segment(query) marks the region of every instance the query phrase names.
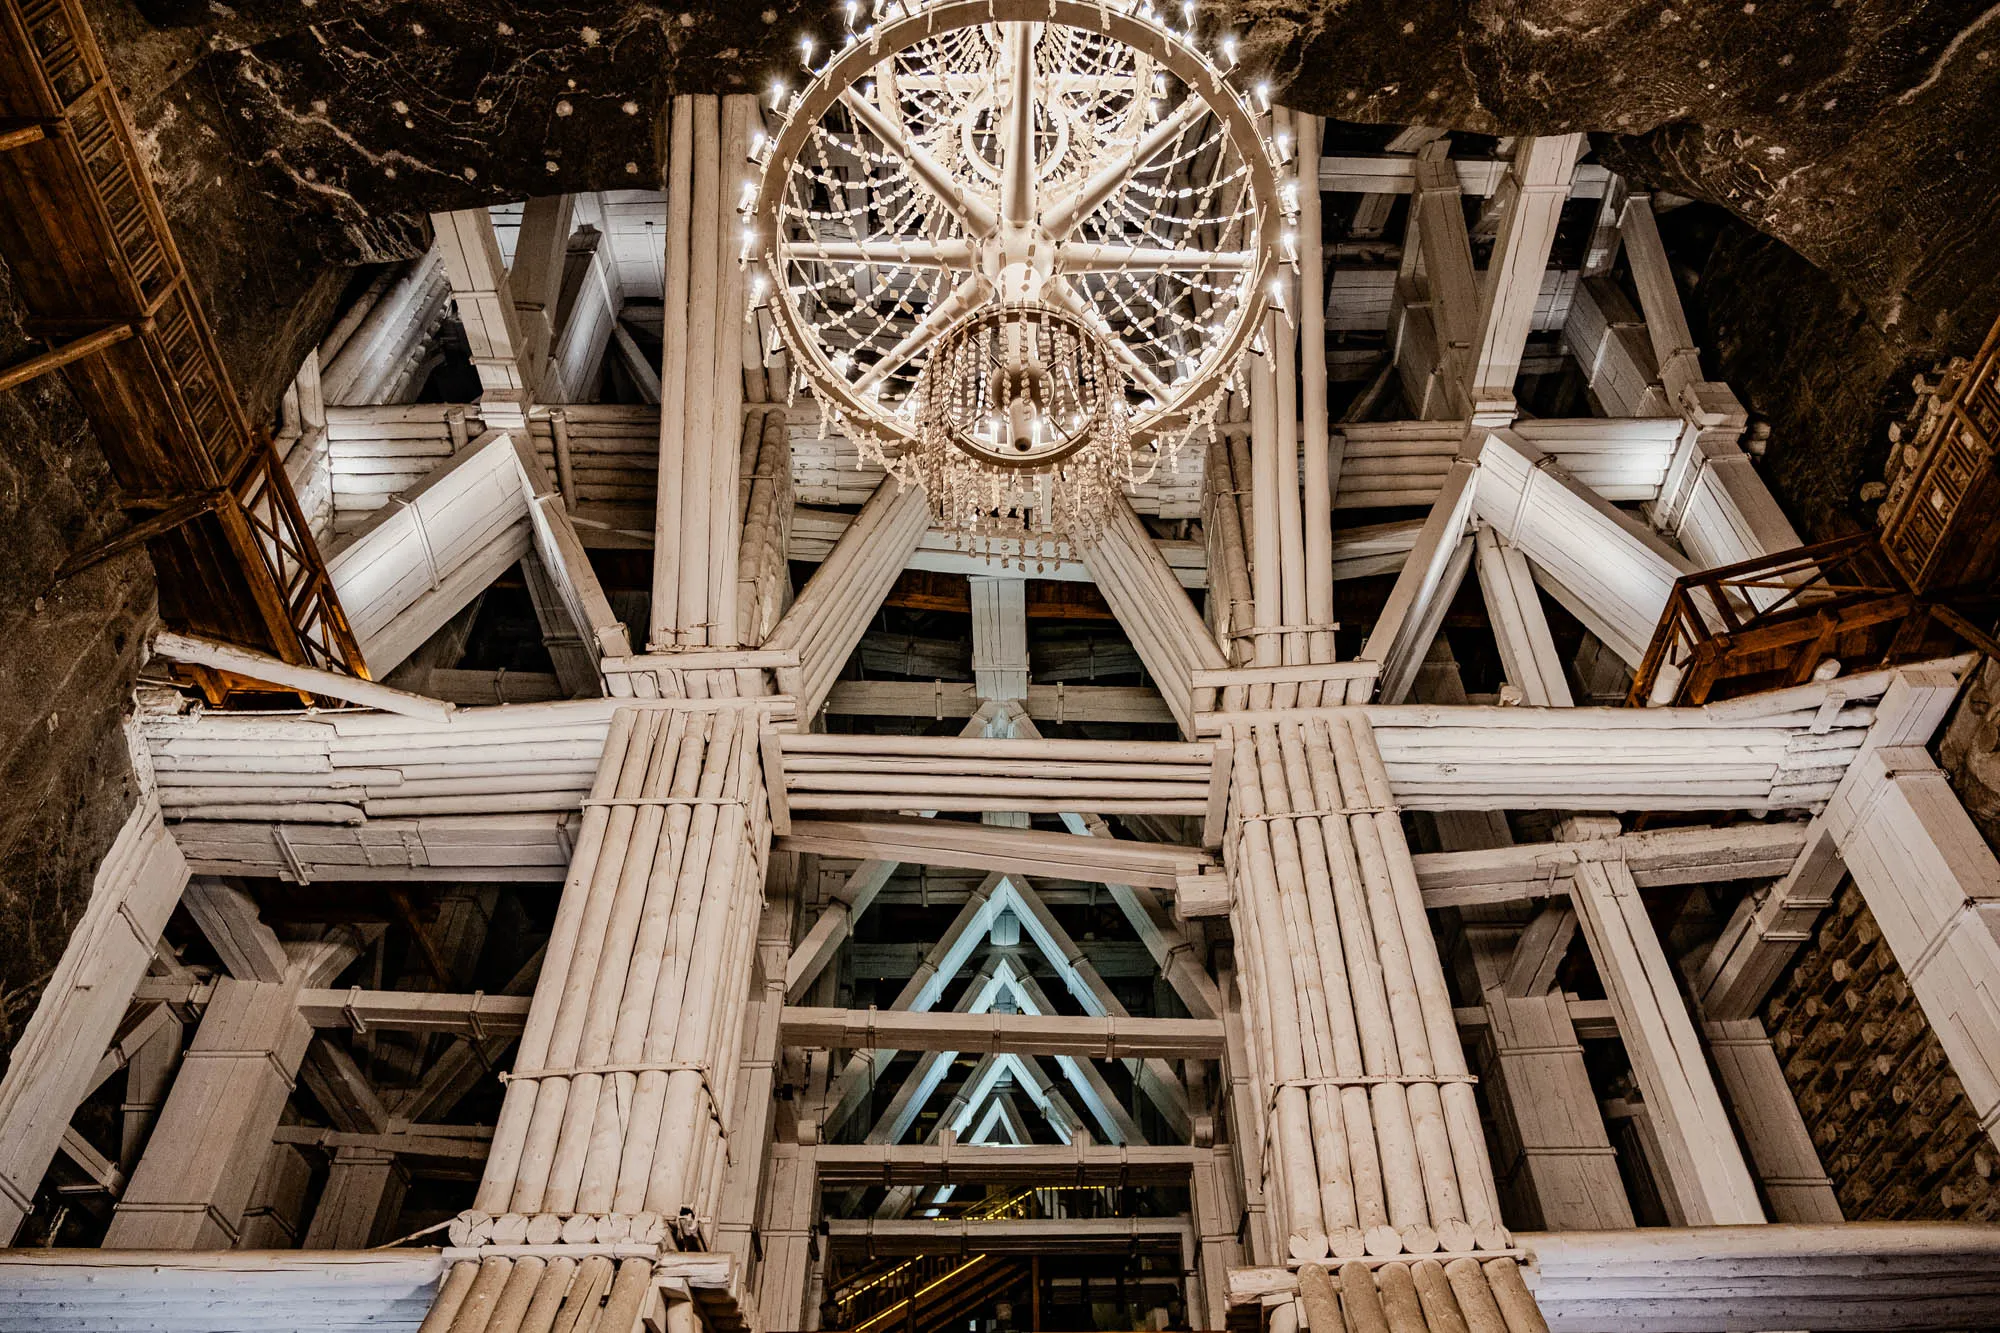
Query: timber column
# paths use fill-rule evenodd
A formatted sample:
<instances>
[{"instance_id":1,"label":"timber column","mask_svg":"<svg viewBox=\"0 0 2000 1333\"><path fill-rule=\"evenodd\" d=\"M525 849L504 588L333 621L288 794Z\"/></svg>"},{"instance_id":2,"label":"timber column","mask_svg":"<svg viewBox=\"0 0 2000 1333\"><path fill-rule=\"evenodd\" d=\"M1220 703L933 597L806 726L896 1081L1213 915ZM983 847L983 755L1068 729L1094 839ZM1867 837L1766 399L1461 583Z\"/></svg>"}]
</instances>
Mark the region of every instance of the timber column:
<instances>
[{"instance_id":1,"label":"timber column","mask_svg":"<svg viewBox=\"0 0 2000 1333\"><path fill-rule=\"evenodd\" d=\"M599 1330L630 1330L651 1298L656 1260L668 1250L712 1250L722 1187L729 1170L746 996L751 984L771 829L757 750L763 710L756 698L731 699L734 672L703 673L710 699L656 701L616 712L590 795L546 955L476 1201L451 1227L454 1247L505 1250L452 1265L424 1333L537 1332L594 1319Z\"/></svg>"},{"instance_id":2,"label":"timber column","mask_svg":"<svg viewBox=\"0 0 2000 1333\"><path fill-rule=\"evenodd\" d=\"M1508 1234L1500 1224L1495 1185L1442 967L1382 760L1365 713L1342 707L1223 725L1234 752L1232 824L1224 855L1233 890L1232 922L1249 1025L1248 1064L1260 1126L1235 1126L1238 1142L1265 1141L1263 1153L1245 1156L1247 1186L1270 1201L1258 1254L1299 1266L1302 1289L1312 1328L1474 1330L1478 1333L1543 1333L1546 1327L1522 1281ZM1327 681L1322 704L1364 699L1371 680ZM1297 1311L1286 1305L1274 1314L1273 1327L1292 1328Z\"/></svg>"}]
</instances>

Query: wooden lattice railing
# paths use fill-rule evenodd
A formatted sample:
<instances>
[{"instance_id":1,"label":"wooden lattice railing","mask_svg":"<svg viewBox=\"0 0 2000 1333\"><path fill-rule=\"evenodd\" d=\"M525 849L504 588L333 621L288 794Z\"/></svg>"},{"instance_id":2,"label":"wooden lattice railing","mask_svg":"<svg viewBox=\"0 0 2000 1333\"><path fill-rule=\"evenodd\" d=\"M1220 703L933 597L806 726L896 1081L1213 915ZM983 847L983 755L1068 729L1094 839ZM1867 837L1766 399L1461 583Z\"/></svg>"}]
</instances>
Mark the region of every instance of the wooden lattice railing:
<instances>
[{"instance_id":1,"label":"wooden lattice railing","mask_svg":"<svg viewBox=\"0 0 2000 1333\"><path fill-rule=\"evenodd\" d=\"M2000 320L1996 322L1980 351L1967 366L1948 372L1941 410L1916 445L1920 453L1913 473L1901 487L1882 526L1882 547L1917 592L1928 592L1945 585L1959 587L1990 582L2000 570L2000 475L1995 468L1995 453L2000 450Z\"/></svg>"},{"instance_id":2,"label":"wooden lattice railing","mask_svg":"<svg viewBox=\"0 0 2000 1333\"><path fill-rule=\"evenodd\" d=\"M66 574L143 540L154 557L164 617L181 627L272 653L285 661L366 675L358 648L270 438L252 428L239 402L78 0L0 0L0 242L35 334L77 353L43 358L49 369L60 365L92 423L132 523L126 534L67 563ZM228 681L205 679L212 694L227 691Z\"/></svg>"},{"instance_id":3,"label":"wooden lattice railing","mask_svg":"<svg viewBox=\"0 0 2000 1333\"><path fill-rule=\"evenodd\" d=\"M1627 704L1694 704L1807 682L1836 660L1842 673L1945 655L1968 643L1986 652L2000 652L1999 646L1967 616L1993 609L1977 598L1932 599L1916 592L1874 532L1806 546L1681 578L1674 585L1649 648L1636 673Z\"/></svg>"}]
</instances>

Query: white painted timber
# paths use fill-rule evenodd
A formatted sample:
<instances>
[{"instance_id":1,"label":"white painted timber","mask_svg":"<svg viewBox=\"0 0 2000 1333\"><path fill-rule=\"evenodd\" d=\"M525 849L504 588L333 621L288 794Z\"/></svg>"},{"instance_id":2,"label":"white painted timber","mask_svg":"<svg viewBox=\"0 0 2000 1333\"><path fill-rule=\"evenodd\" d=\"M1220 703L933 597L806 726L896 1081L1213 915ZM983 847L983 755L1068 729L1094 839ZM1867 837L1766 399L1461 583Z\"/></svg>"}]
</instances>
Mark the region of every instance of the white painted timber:
<instances>
[{"instance_id":1,"label":"white painted timber","mask_svg":"<svg viewBox=\"0 0 2000 1333\"><path fill-rule=\"evenodd\" d=\"M1660 1143L1665 1177L1657 1185L1677 1198L1681 1213L1693 1226L1763 1222L1762 1208L1676 983L1630 871L1619 863L1598 861L1578 865L1572 897L1594 960L1616 1014L1618 1029Z\"/></svg>"},{"instance_id":2,"label":"white painted timber","mask_svg":"<svg viewBox=\"0 0 2000 1333\"><path fill-rule=\"evenodd\" d=\"M532 547L533 535L514 444L505 434L491 433L480 444L449 460L416 485L396 497L328 556L328 574L350 621L372 677L383 677Z\"/></svg>"},{"instance_id":3,"label":"white painted timber","mask_svg":"<svg viewBox=\"0 0 2000 1333\"><path fill-rule=\"evenodd\" d=\"M1521 1235L1516 1240L1533 1260L1525 1273L1553 1333L1721 1333L1725 1330L1807 1327L1817 1330L1870 1330L1980 1327L2000 1320L2000 1228L1948 1223L1881 1223L1667 1228Z\"/></svg>"},{"instance_id":4,"label":"white painted timber","mask_svg":"<svg viewBox=\"0 0 2000 1333\"><path fill-rule=\"evenodd\" d=\"M98 1061L124 1018L129 998L154 956L155 945L189 877L188 865L164 826L156 794L146 788L98 868L86 907L14 1048L0 1090L0 1239L11 1239L25 1216L76 1108L93 1086Z\"/></svg>"},{"instance_id":5,"label":"white painted timber","mask_svg":"<svg viewBox=\"0 0 2000 1333\"><path fill-rule=\"evenodd\" d=\"M1511 430L1488 431L1479 450L1480 481L1475 509L1478 516L1527 557L1546 588L1627 663L1636 666L1644 654L1676 578L1696 571L1696 566L1638 520L1620 510L1569 474L1563 465Z\"/></svg>"}]
</instances>

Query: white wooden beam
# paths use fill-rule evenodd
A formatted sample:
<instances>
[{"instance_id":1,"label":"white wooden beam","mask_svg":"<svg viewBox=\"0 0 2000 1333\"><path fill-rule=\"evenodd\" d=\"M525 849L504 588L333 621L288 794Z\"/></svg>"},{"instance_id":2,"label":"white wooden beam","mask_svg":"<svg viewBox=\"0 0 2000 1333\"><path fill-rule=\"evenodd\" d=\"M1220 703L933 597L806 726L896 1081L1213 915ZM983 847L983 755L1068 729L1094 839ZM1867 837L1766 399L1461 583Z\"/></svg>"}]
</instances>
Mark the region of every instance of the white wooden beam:
<instances>
[{"instance_id":1,"label":"white wooden beam","mask_svg":"<svg viewBox=\"0 0 2000 1333\"><path fill-rule=\"evenodd\" d=\"M923 489L884 480L765 641L765 648L797 652L801 665L795 670L778 672L780 688L796 696L801 716L813 716L929 525L929 502Z\"/></svg>"},{"instance_id":2,"label":"white wooden beam","mask_svg":"<svg viewBox=\"0 0 2000 1333\"><path fill-rule=\"evenodd\" d=\"M1618 1029L1659 1137L1666 1171L1659 1187L1674 1193L1690 1225L1723 1225L1764 1221L1762 1209L1688 1014L1631 873L1620 863L1594 861L1578 865L1572 899L1617 1018Z\"/></svg>"},{"instance_id":3,"label":"white wooden beam","mask_svg":"<svg viewBox=\"0 0 2000 1333\"><path fill-rule=\"evenodd\" d=\"M583 227L571 236L565 257L565 285L574 285L575 294L555 337L541 393L543 401L551 403L583 403L595 397L603 359L625 297L607 236L595 227Z\"/></svg>"},{"instance_id":4,"label":"white wooden beam","mask_svg":"<svg viewBox=\"0 0 2000 1333\"><path fill-rule=\"evenodd\" d=\"M1726 1097L1775 1220L1784 1223L1822 1223L1843 1221L1842 1210L1770 1039L1759 1018L1707 1021L1702 1028Z\"/></svg>"},{"instance_id":5,"label":"white wooden beam","mask_svg":"<svg viewBox=\"0 0 2000 1333\"><path fill-rule=\"evenodd\" d=\"M110 1249L224 1249L235 1240L260 1167L313 1033L295 1004L295 983L228 979L218 982L143 1156L115 1212L104 1243Z\"/></svg>"},{"instance_id":6,"label":"white wooden beam","mask_svg":"<svg viewBox=\"0 0 2000 1333\"><path fill-rule=\"evenodd\" d=\"M383 677L533 547L533 532L513 442L506 434L489 432L478 445L454 456L385 505L331 553L327 562L330 579L350 620L371 675Z\"/></svg>"},{"instance_id":7,"label":"white wooden beam","mask_svg":"<svg viewBox=\"0 0 2000 1333\"><path fill-rule=\"evenodd\" d=\"M1490 525L1480 524L1475 533L1480 588L1494 634L1506 680L1520 689L1526 703L1539 707L1572 707L1574 702L1527 559L1516 547L1502 541Z\"/></svg>"},{"instance_id":8,"label":"white wooden beam","mask_svg":"<svg viewBox=\"0 0 2000 1333\"><path fill-rule=\"evenodd\" d=\"M629 634L612 609L554 481L546 474L524 431L512 441L520 486L524 494L535 553L570 621L591 657L593 671L604 657L629 657L632 652Z\"/></svg>"},{"instance_id":9,"label":"white wooden beam","mask_svg":"<svg viewBox=\"0 0 2000 1333\"><path fill-rule=\"evenodd\" d=\"M1120 497L1113 502L1102 536L1085 557L1101 593L1148 668L1148 673L1187 735L1192 733L1193 715L1201 705L1191 684L1194 670L1220 670L1229 665L1181 585L1128 501Z\"/></svg>"},{"instance_id":10,"label":"white wooden beam","mask_svg":"<svg viewBox=\"0 0 2000 1333\"><path fill-rule=\"evenodd\" d=\"M1858 786L1874 773L1851 760L1832 798L1805 830L1802 847L1785 872L1766 887L1745 895L1689 981L1706 1019L1724 1021L1754 1017L1825 909L1831 905L1848 870L1842 859L1838 831L1843 812L1851 808ZM1948 670L1919 669L1897 673L1876 707L1874 721L1856 756L1879 748L1927 744L1958 697L1958 677Z\"/></svg>"},{"instance_id":11,"label":"white wooden beam","mask_svg":"<svg viewBox=\"0 0 2000 1333\"><path fill-rule=\"evenodd\" d=\"M4 1078L0 1078L0 1241L10 1241L22 1223L75 1110L93 1085L99 1059L123 1020L130 994L154 957L154 946L189 877L186 863L164 827L156 797L143 785L140 797L97 869L88 901L43 992L13 1048Z\"/></svg>"},{"instance_id":12,"label":"white wooden beam","mask_svg":"<svg viewBox=\"0 0 2000 1333\"><path fill-rule=\"evenodd\" d=\"M1601 276L1585 276L1576 286L1563 327L1564 340L1583 373L1590 398L1601 414L1612 418L1660 416L1674 411L1658 381L1658 366L1647 335L1646 324L1611 277Z\"/></svg>"},{"instance_id":13,"label":"white wooden beam","mask_svg":"<svg viewBox=\"0 0 2000 1333\"><path fill-rule=\"evenodd\" d=\"M160 630L151 638L150 651L169 660L205 666L249 679L408 716L437 720L450 716L452 704L340 673L299 665L214 640Z\"/></svg>"},{"instance_id":14,"label":"white wooden beam","mask_svg":"<svg viewBox=\"0 0 2000 1333\"><path fill-rule=\"evenodd\" d=\"M2000 1133L2000 866L1927 751L1916 745L1881 748L1857 760L1855 780L1829 804L1827 813L1845 862L1946 1053L1971 1106L1989 1135Z\"/></svg>"},{"instance_id":15,"label":"white wooden beam","mask_svg":"<svg viewBox=\"0 0 2000 1333\"><path fill-rule=\"evenodd\" d=\"M490 428L525 428L527 407L533 400L538 378L537 368L526 360L529 351L489 209L481 207L431 215L436 242L471 355L482 384L481 406Z\"/></svg>"},{"instance_id":16,"label":"white wooden beam","mask_svg":"<svg viewBox=\"0 0 2000 1333\"><path fill-rule=\"evenodd\" d=\"M946 989L990 932L992 920L1000 905L995 898L1003 879L993 874L970 897L889 1007L894 1012L921 1012L934 1008ZM821 1136L830 1137L858 1110L871 1091L877 1076L897 1055L896 1047L862 1049L850 1058L830 1091L821 1121Z\"/></svg>"},{"instance_id":17,"label":"white wooden beam","mask_svg":"<svg viewBox=\"0 0 2000 1333\"><path fill-rule=\"evenodd\" d=\"M1430 644L1425 629L1434 637L1437 622L1433 613L1456 594L1458 584L1448 576L1454 571L1462 578L1467 562L1461 555L1466 525L1475 509L1481 479L1479 466L1463 457L1454 463L1396 583L1361 652L1361 659L1382 664L1378 696L1385 703L1399 703L1406 697Z\"/></svg>"},{"instance_id":18,"label":"white wooden beam","mask_svg":"<svg viewBox=\"0 0 2000 1333\"><path fill-rule=\"evenodd\" d=\"M1676 578L1695 572L1695 565L1647 528L1579 482L1562 465L1511 430L1489 430L1479 445L1480 482L1475 507L1480 518L1527 557L1545 587L1623 659L1636 666L1643 656Z\"/></svg>"},{"instance_id":19,"label":"white wooden beam","mask_svg":"<svg viewBox=\"0 0 2000 1333\"><path fill-rule=\"evenodd\" d=\"M1476 415L1513 417L1513 391L1564 202L1571 192L1579 149L1585 144L1581 133L1519 138L1508 172L1505 208L1489 264L1482 277L1465 383Z\"/></svg>"},{"instance_id":20,"label":"white wooden beam","mask_svg":"<svg viewBox=\"0 0 2000 1333\"><path fill-rule=\"evenodd\" d=\"M555 342L555 323L565 275L565 260L574 221L574 200L570 194L534 197L525 202L512 256L507 285L515 307L522 338L521 363L532 374L531 387L538 398L548 377L550 355Z\"/></svg>"},{"instance_id":21,"label":"white wooden beam","mask_svg":"<svg viewBox=\"0 0 2000 1333\"><path fill-rule=\"evenodd\" d=\"M972 619L972 662L976 692L981 699L1014 700L1026 697L1029 678L1028 629L1026 609L1026 577L981 575L969 578Z\"/></svg>"}]
</instances>

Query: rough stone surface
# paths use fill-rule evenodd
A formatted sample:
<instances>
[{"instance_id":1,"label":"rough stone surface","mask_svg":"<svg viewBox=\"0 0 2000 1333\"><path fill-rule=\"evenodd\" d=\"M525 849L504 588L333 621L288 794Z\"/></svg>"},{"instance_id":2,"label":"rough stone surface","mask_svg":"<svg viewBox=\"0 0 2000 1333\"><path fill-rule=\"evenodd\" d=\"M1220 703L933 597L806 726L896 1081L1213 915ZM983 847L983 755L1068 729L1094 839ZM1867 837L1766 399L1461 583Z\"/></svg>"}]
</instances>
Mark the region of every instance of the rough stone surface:
<instances>
[{"instance_id":1,"label":"rough stone surface","mask_svg":"<svg viewBox=\"0 0 2000 1333\"><path fill-rule=\"evenodd\" d=\"M100 453L62 381L51 376L0 397L0 648L0 867L0 1055L11 1050L88 899L94 868L131 808L134 792L122 720L154 602L152 567L143 552L131 553L57 584L52 576L65 558L123 526L111 506L111 483ZM21 358L25 348L8 275L0 266L0 365Z\"/></svg>"}]
</instances>

